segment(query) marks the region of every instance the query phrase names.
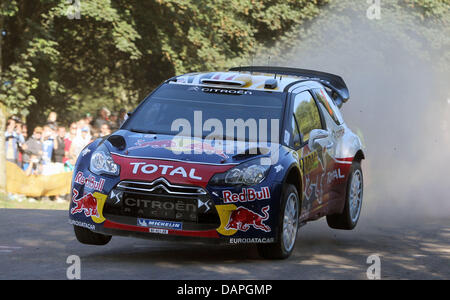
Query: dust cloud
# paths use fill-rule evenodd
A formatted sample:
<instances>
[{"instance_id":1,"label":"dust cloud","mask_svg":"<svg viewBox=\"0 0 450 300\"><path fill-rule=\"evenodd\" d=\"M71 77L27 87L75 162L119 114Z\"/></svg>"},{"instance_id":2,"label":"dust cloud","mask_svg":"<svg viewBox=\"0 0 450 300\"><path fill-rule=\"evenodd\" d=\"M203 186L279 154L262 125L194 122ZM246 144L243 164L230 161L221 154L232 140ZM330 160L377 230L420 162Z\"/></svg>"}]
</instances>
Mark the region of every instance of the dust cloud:
<instances>
[{"instance_id":1,"label":"dust cloud","mask_svg":"<svg viewBox=\"0 0 450 300\"><path fill-rule=\"evenodd\" d=\"M314 69L341 75L349 86L351 97L342 110L347 124L361 136L366 149L366 159L363 163L365 178L365 188L362 218L377 220L385 219L414 222L414 218L421 216L450 217L450 76L448 60L449 43L438 39L450 36L448 29L435 24L420 24L407 11L397 8L381 8L381 19L369 20L366 16L367 5L365 0L358 4L341 1L333 4L307 29L299 32L298 45L284 52L277 61L277 65ZM433 38L445 44L438 47L432 43Z\"/></svg>"}]
</instances>

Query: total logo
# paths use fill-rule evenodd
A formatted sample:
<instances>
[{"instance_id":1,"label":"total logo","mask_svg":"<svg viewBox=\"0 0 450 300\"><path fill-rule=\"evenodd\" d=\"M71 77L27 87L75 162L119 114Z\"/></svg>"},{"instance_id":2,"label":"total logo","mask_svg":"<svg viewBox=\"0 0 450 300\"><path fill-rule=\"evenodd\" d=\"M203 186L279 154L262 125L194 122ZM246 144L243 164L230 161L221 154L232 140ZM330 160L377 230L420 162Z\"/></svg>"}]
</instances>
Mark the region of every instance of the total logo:
<instances>
[{"instance_id":1,"label":"total logo","mask_svg":"<svg viewBox=\"0 0 450 300\"><path fill-rule=\"evenodd\" d=\"M269 187L262 187L261 191L256 191L255 189L251 188L243 188L241 192L242 193L233 193L230 191L226 190L222 192L224 203L249 202L248 201L271 199Z\"/></svg>"},{"instance_id":2,"label":"total logo","mask_svg":"<svg viewBox=\"0 0 450 300\"><path fill-rule=\"evenodd\" d=\"M346 176L341 173L341 169L334 170L327 173L327 184L329 184L335 180L340 179L344 179L345 177Z\"/></svg>"},{"instance_id":3,"label":"total logo","mask_svg":"<svg viewBox=\"0 0 450 300\"><path fill-rule=\"evenodd\" d=\"M175 168L174 166L168 165L164 165L148 164L144 162L137 162L135 163L130 163L131 166L133 166L132 174L139 174L137 173L146 174L152 174L158 172L162 175L174 176L178 175L184 178L190 178L196 180L200 180L204 179L201 177L196 175L196 169L192 168L187 170L180 166Z\"/></svg>"}]
</instances>

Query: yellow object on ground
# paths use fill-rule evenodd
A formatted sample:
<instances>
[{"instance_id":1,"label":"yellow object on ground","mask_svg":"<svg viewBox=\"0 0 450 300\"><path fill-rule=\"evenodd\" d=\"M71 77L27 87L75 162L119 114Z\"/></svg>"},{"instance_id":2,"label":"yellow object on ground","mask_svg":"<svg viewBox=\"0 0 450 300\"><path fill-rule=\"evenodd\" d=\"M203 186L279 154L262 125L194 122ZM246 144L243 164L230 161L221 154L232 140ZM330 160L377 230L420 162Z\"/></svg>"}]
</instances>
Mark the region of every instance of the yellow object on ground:
<instances>
[{"instance_id":1,"label":"yellow object on ground","mask_svg":"<svg viewBox=\"0 0 450 300\"><path fill-rule=\"evenodd\" d=\"M72 176L72 172L66 172L50 175L33 175L27 176L23 170L15 164L7 161L6 168L6 173L7 177L6 184L6 189L8 193L25 195L30 197L53 196L68 194L70 193L70 189Z\"/></svg>"}]
</instances>

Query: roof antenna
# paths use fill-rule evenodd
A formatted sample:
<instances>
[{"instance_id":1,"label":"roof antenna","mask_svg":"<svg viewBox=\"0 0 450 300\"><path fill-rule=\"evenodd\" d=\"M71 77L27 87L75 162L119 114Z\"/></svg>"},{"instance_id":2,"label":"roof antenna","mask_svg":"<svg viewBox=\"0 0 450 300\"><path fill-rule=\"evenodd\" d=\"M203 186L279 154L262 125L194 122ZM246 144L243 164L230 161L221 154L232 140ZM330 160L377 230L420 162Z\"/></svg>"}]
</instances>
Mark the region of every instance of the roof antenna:
<instances>
[{"instance_id":1,"label":"roof antenna","mask_svg":"<svg viewBox=\"0 0 450 300\"><path fill-rule=\"evenodd\" d=\"M270 74L270 67L271 69L270 65L270 61L271 57L269 55L268 60L268 70ZM277 74L275 71L274 75L274 79L276 79Z\"/></svg>"}]
</instances>

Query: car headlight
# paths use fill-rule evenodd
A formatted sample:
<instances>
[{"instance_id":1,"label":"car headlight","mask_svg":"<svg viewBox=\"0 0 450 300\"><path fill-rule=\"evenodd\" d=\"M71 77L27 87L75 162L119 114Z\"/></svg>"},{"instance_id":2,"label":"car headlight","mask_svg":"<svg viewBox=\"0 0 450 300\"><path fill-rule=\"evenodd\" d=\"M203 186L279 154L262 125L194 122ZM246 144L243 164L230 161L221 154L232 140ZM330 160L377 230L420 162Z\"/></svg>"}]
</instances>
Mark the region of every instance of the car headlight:
<instances>
[{"instance_id":1,"label":"car headlight","mask_svg":"<svg viewBox=\"0 0 450 300\"><path fill-rule=\"evenodd\" d=\"M262 165L259 158L239 165L231 169L224 173L219 173L214 175L210 180L210 184L215 185L253 185L261 183L266 177L270 167L270 165Z\"/></svg>"},{"instance_id":2,"label":"car headlight","mask_svg":"<svg viewBox=\"0 0 450 300\"><path fill-rule=\"evenodd\" d=\"M111 175L119 175L120 171L120 167L114 162L107 147L103 144L92 154L90 162L90 170L95 174L100 175L104 174Z\"/></svg>"}]
</instances>

